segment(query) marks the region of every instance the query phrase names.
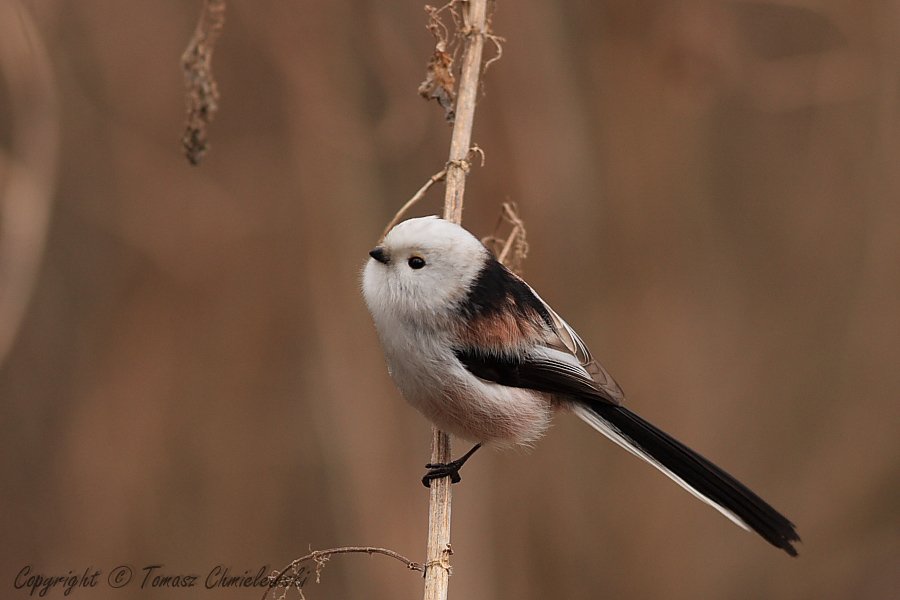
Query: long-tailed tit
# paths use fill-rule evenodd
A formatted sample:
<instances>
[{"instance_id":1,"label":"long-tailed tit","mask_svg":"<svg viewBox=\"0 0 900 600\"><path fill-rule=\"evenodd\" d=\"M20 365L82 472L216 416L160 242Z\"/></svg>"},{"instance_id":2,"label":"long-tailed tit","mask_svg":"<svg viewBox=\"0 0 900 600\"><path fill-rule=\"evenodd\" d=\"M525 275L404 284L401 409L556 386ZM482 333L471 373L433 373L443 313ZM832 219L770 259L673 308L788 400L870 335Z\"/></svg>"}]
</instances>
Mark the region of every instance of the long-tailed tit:
<instances>
[{"instance_id":1,"label":"long-tailed tit","mask_svg":"<svg viewBox=\"0 0 900 600\"><path fill-rule=\"evenodd\" d=\"M441 429L477 444L466 455L450 463L433 465L423 481L428 486L431 479L450 476L452 482L459 481L458 469L483 444L502 446L533 443L545 432L554 409L569 410L625 449L653 465L698 498L712 506L742 528L755 531L767 541L795 557L794 542L800 541L793 524L749 489L703 457L622 406L624 395L617 383L593 357L578 335L521 279L497 261L488 249L465 229L435 216L407 220L394 227L370 254L363 276L363 291L383 348L392 378L406 400Z\"/></svg>"}]
</instances>

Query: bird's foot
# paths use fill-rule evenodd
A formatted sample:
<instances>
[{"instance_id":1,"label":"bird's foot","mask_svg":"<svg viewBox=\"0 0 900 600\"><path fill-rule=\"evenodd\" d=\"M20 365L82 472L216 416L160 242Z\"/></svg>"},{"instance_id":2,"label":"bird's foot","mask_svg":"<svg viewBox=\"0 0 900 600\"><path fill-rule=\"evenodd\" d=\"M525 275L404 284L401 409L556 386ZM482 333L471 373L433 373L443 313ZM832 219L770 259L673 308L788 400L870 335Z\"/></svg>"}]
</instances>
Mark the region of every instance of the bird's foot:
<instances>
[{"instance_id":1,"label":"bird's foot","mask_svg":"<svg viewBox=\"0 0 900 600\"><path fill-rule=\"evenodd\" d=\"M447 477L451 477L451 483L458 483L461 479L459 471L465 463L481 446L481 443L477 444L463 456L457 459L447 463L429 463L425 465L429 470L425 475L422 480L423 485L430 488L430 484L432 480Z\"/></svg>"}]
</instances>

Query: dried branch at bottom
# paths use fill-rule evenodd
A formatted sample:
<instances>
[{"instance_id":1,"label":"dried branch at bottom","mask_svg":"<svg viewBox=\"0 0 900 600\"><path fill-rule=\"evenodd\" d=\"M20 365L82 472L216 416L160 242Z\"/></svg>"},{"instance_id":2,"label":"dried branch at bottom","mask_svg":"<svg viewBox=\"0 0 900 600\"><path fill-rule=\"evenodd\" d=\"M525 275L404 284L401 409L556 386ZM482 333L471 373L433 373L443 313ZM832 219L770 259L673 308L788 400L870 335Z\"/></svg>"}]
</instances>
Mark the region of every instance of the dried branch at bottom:
<instances>
[{"instance_id":1,"label":"dried branch at bottom","mask_svg":"<svg viewBox=\"0 0 900 600\"><path fill-rule=\"evenodd\" d=\"M288 571L294 571L294 576L298 566L305 562L312 560L316 562L315 574L317 583L319 583L322 569L332 555L351 553L380 554L396 559L405 564L408 569L425 573L425 566L410 560L396 552L385 548L362 546L351 546L312 551L308 554L293 561L281 570L276 572L269 576L270 584L263 593L262 599L264 600L270 590L282 588L288 589L293 588L298 590L302 598L302 582L298 582ZM283 586L281 582L289 582Z\"/></svg>"}]
</instances>

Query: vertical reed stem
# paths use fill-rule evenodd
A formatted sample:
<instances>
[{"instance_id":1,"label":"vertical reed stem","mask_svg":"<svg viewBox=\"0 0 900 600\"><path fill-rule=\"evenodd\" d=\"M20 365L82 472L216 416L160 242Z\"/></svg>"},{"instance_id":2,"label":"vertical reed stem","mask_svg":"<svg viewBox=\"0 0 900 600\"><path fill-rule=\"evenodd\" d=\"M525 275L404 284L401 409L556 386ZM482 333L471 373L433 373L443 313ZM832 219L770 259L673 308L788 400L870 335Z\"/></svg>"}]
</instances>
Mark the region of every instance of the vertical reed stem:
<instances>
[{"instance_id":1,"label":"vertical reed stem","mask_svg":"<svg viewBox=\"0 0 900 600\"><path fill-rule=\"evenodd\" d=\"M446 189L443 218L461 224L466 175L468 170L468 157L471 145L472 129L479 84L486 23L486 0L470 0L464 4L463 10L465 45L457 97L456 112L446 176ZM425 600L446 600L448 596L451 548L450 544L451 484L449 477L431 480L429 511L429 527L425 571ZM435 427L433 431L431 463L445 463L451 461L451 447L449 435Z\"/></svg>"}]
</instances>

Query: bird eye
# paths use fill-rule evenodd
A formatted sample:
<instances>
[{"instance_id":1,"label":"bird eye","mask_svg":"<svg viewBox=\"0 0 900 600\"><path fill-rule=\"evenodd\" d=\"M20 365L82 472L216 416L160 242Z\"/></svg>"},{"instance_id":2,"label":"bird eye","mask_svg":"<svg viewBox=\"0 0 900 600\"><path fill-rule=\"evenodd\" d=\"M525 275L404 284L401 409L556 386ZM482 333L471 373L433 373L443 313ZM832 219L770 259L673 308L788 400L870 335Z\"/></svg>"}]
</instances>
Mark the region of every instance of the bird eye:
<instances>
[{"instance_id":1,"label":"bird eye","mask_svg":"<svg viewBox=\"0 0 900 600\"><path fill-rule=\"evenodd\" d=\"M418 270L422 268L426 265L426 261L422 257L417 255L412 255L408 260L408 264L410 268Z\"/></svg>"}]
</instances>

